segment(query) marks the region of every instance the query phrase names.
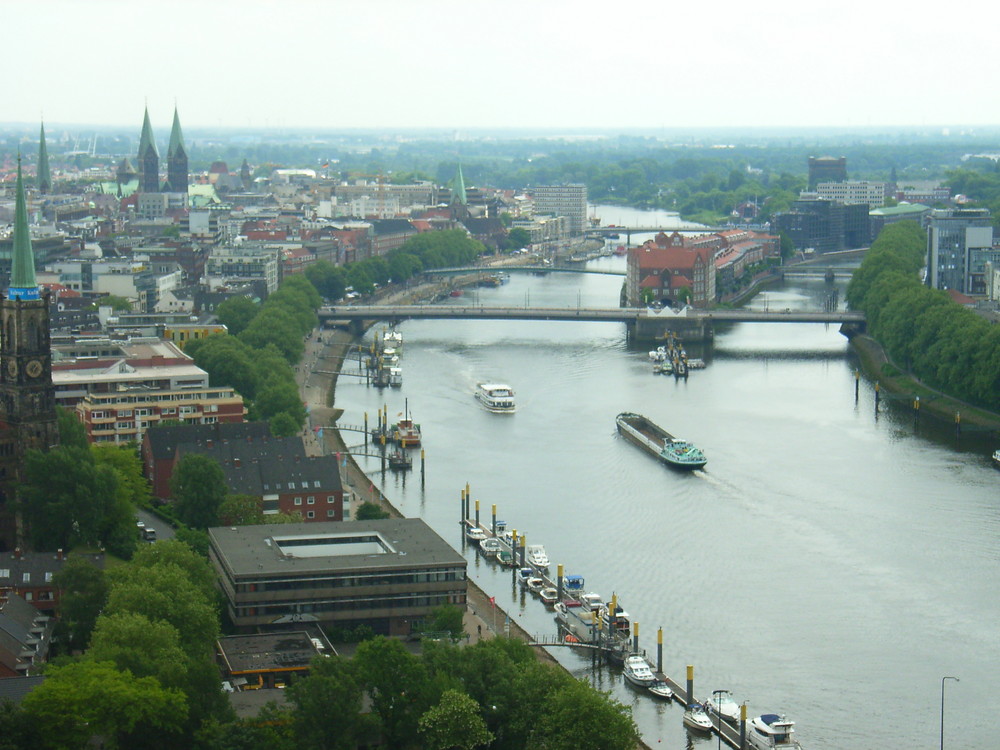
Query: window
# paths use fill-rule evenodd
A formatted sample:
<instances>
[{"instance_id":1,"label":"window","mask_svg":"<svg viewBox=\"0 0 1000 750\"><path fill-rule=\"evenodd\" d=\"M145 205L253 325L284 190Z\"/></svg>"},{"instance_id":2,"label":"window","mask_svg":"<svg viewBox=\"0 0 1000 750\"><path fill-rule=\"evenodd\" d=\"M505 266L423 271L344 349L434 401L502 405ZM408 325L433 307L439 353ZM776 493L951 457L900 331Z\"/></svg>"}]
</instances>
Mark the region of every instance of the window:
<instances>
[{"instance_id":1,"label":"window","mask_svg":"<svg viewBox=\"0 0 1000 750\"><path fill-rule=\"evenodd\" d=\"M294 504L298 506L302 505L302 498L300 497L295 497L294 500Z\"/></svg>"},{"instance_id":2,"label":"window","mask_svg":"<svg viewBox=\"0 0 1000 750\"><path fill-rule=\"evenodd\" d=\"M126 410L119 410L118 413L118 417L131 417L132 415L132 410L128 409Z\"/></svg>"},{"instance_id":3,"label":"window","mask_svg":"<svg viewBox=\"0 0 1000 750\"><path fill-rule=\"evenodd\" d=\"M311 505L315 504L315 497L310 495L307 499L307 504Z\"/></svg>"},{"instance_id":4,"label":"window","mask_svg":"<svg viewBox=\"0 0 1000 750\"><path fill-rule=\"evenodd\" d=\"M330 509L328 510L327 511L327 517L330 518L335 518L336 514L334 509Z\"/></svg>"},{"instance_id":5,"label":"window","mask_svg":"<svg viewBox=\"0 0 1000 750\"><path fill-rule=\"evenodd\" d=\"M31 575L30 572L24 572L23 575L23 583L30 583L31 579Z\"/></svg>"},{"instance_id":6,"label":"window","mask_svg":"<svg viewBox=\"0 0 1000 750\"><path fill-rule=\"evenodd\" d=\"M307 513L307 517L308 519L312 519L315 518L315 512L313 511L308 511Z\"/></svg>"},{"instance_id":7,"label":"window","mask_svg":"<svg viewBox=\"0 0 1000 750\"><path fill-rule=\"evenodd\" d=\"M335 496L331 495L327 497L327 503L329 504L333 504L336 500Z\"/></svg>"}]
</instances>

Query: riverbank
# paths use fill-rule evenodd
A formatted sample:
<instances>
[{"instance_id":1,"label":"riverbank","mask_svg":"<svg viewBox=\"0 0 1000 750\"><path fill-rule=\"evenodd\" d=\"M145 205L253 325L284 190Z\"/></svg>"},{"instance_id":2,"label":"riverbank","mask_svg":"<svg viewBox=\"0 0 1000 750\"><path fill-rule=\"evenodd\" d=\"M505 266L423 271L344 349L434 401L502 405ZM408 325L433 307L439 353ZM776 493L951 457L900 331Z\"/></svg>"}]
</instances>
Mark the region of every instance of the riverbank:
<instances>
[{"instance_id":1,"label":"riverbank","mask_svg":"<svg viewBox=\"0 0 1000 750\"><path fill-rule=\"evenodd\" d=\"M887 392L898 395L909 394L912 400L920 396L920 411L945 423L954 424L958 414L962 423L1000 432L1000 415L953 398L928 386L892 362L878 341L866 335L858 334L850 338L851 345L858 357L862 372Z\"/></svg>"}]
</instances>

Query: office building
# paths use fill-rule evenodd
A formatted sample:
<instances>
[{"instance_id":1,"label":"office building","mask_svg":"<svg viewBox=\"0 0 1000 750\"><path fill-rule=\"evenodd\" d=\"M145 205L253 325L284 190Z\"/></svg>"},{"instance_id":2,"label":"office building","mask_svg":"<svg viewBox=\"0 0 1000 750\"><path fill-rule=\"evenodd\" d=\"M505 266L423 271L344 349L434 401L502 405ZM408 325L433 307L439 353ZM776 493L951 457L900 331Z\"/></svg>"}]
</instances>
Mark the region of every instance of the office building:
<instances>
[{"instance_id":1,"label":"office building","mask_svg":"<svg viewBox=\"0 0 1000 750\"><path fill-rule=\"evenodd\" d=\"M582 236L587 223L587 185L577 184L557 186L538 186L534 188L535 213L542 215L565 216L569 224L569 232L571 236Z\"/></svg>"},{"instance_id":2,"label":"office building","mask_svg":"<svg viewBox=\"0 0 1000 750\"><path fill-rule=\"evenodd\" d=\"M986 262L992 262L995 266L1000 260L1000 248L993 248L993 228L989 210L980 208L937 210L931 212L928 222L928 267L927 282L932 288L957 291L969 295L986 295Z\"/></svg>"}]
</instances>

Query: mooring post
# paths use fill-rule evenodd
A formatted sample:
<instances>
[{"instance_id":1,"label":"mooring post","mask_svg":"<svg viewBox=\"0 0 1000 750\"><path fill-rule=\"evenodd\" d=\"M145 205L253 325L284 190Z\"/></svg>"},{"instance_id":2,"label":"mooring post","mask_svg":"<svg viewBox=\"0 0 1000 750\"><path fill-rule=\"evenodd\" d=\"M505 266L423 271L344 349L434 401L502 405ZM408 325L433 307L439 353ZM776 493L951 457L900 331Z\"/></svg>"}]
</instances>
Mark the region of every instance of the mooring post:
<instances>
[{"instance_id":1,"label":"mooring post","mask_svg":"<svg viewBox=\"0 0 1000 750\"><path fill-rule=\"evenodd\" d=\"M491 533L496 537L496 504L492 504L491 513Z\"/></svg>"},{"instance_id":2,"label":"mooring post","mask_svg":"<svg viewBox=\"0 0 1000 750\"><path fill-rule=\"evenodd\" d=\"M880 394L880 385L879 381L876 381L874 386L875 402L875 410L877 414L879 408Z\"/></svg>"},{"instance_id":3,"label":"mooring post","mask_svg":"<svg viewBox=\"0 0 1000 750\"><path fill-rule=\"evenodd\" d=\"M658 629L657 638L657 673L662 674L663 672L663 629L662 626Z\"/></svg>"},{"instance_id":4,"label":"mooring post","mask_svg":"<svg viewBox=\"0 0 1000 750\"><path fill-rule=\"evenodd\" d=\"M467 520L468 516L467 517L466 495L466 491L462 488L461 495L462 519L463 524Z\"/></svg>"},{"instance_id":5,"label":"mooring post","mask_svg":"<svg viewBox=\"0 0 1000 750\"><path fill-rule=\"evenodd\" d=\"M420 454L420 461L421 481L422 486L425 478L425 451L422 447Z\"/></svg>"},{"instance_id":6,"label":"mooring post","mask_svg":"<svg viewBox=\"0 0 1000 750\"><path fill-rule=\"evenodd\" d=\"M918 425L920 410L920 396L915 396L913 404L914 414L914 428Z\"/></svg>"},{"instance_id":7,"label":"mooring post","mask_svg":"<svg viewBox=\"0 0 1000 750\"><path fill-rule=\"evenodd\" d=\"M512 551L512 559L515 569L517 565L518 555L518 541L519 539L517 530L513 528L512 533L511 549Z\"/></svg>"},{"instance_id":8,"label":"mooring post","mask_svg":"<svg viewBox=\"0 0 1000 750\"><path fill-rule=\"evenodd\" d=\"M563 577L564 569L562 564L557 564L557 600L561 602L563 599Z\"/></svg>"},{"instance_id":9,"label":"mooring post","mask_svg":"<svg viewBox=\"0 0 1000 750\"><path fill-rule=\"evenodd\" d=\"M634 653L639 653L639 624L636 620L633 623L633 641L632 648Z\"/></svg>"},{"instance_id":10,"label":"mooring post","mask_svg":"<svg viewBox=\"0 0 1000 750\"><path fill-rule=\"evenodd\" d=\"M460 501L460 524L464 524L465 519L464 515L465 501L464 488L461 492Z\"/></svg>"},{"instance_id":11,"label":"mooring post","mask_svg":"<svg viewBox=\"0 0 1000 750\"><path fill-rule=\"evenodd\" d=\"M695 701L693 697L694 669L693 665L687 665L686 696L686 704L690 704Z\"/></svg>"},{"instance_id":12,"label":"mooring post","mask_svg":"<svg viewBox=\"0 0 1000 750\"><path fill-rule=\"evenodd\" d=\"M739 743L740 750L743 750L746 746L746 727L747 709L746 702L741 703L740 720L740 745Z\"/></svg>"},{"instance_id":13,"label":"mooring post","mask_svg":"<svg viewBox=\"0 0 1000 750\"><path fill-rule=\"evenodd\" d=\"M476 528L480 528L480 501L478 498L475 502L475 520Z\"/></svg>"},{"instance_id":14,"label":"mooring post","mask_svg":"<svg viewBox=\"0 0 1000 750\"><path fill-rule=\"evenodd\" d=\"M859 397L859 390L860 372L856 369L854 374L855 376L855 400L857 404Z\"/></svg>"},{"instance_id":15,"label":"mooring post","mask_svg":"<svg viewBox=\"0 0 1000 750\"><path fill-rule=\"evenodd\" d=\"M525 559L526 535L522 534L520 542L520 566L523 567L526 565Z\"/></svg>"},{"instance_id":16,"label":"mooring post","mask_svg":"<svg viewBox=\"0 0 1000 750\"><path fill-rule=\"evenodd\" d=\"M364 425L365 443L365 447L367 447L369 443L368 415L367 410L364 414Z\"/></svg>"},{"instance_id":17,"label":"mooring post","mask_svg":"<svg viewBox=\"0 0 1000 750\"><path fill-rule=\"evenodd\" d=\"M955 412L955 429L956 437L960 437L961 433L961 416L960 412Z\"/></svg>"}]
</instances>

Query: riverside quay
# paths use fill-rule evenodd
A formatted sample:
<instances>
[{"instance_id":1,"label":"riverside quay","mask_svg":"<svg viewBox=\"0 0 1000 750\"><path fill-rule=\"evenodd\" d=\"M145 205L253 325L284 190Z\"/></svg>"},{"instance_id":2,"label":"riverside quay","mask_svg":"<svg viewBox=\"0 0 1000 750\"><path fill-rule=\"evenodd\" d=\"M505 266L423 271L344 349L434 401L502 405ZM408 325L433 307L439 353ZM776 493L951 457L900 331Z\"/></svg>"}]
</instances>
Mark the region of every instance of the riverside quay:
<instances>
[{"instance_id":1,"label":"riverside quay","mask_svg":"<svg viewBox=\"0 0 1000 750\"><path fill-rule=\"evenodd\" d=\"M466 560L421 519L389 519L383 520L209 528L210 557L225 596L230 617L241 632L311 622L340 627L370 626L377 634L406 635L437 606L450 604L465 608L467 587Z\"/></svg>"}]
</instances>

